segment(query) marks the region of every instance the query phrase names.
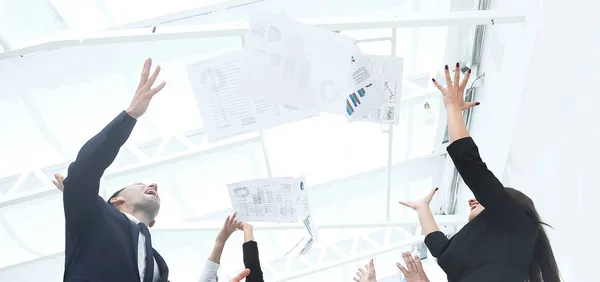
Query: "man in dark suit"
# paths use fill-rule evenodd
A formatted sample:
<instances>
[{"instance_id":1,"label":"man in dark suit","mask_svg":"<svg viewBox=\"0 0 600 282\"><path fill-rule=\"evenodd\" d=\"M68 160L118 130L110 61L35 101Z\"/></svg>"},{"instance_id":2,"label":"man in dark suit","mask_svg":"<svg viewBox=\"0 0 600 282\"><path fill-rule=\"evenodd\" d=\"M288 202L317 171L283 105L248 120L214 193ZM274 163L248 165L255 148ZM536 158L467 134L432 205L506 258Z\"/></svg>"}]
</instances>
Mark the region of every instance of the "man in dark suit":
<instances>
[{"instance_id":1,"label":"man in dark suit","mask_svg":"<svg viewBox=\"0 0 600 282\"><path fill-rule=\"evenodd\" d=\"M75 161L69 165L67 179L56 173L54 183L62 192L66 225L66 240L64 281L115 282L168 282L169 270L165 261L152 247L151 238L148 228L152 226L160 208L160 198L158 192L158 185L137 183L128 186L114 193L106 202L98 195L100 180L105 170L115 159L121 146L125 143L132 131L137 119L145 113L153 96L165 86L164 81L155 88L151 88L160 72L160 66L149 76L152 63L151 59L147 59L144 65L139 85L134 97L128 109L122 112L100 132L89 140L80 150ZM229 282L238 282L249 275L250 271L246 268Z\"/></svg>"},{"instance_id":2,"label":"man in dark suit","mask_svg":"<svg viewBox=\"0 0 600 282\"><path fill-rule=\"evenodd\" d=\"M66 240L64 281L145 282L168 281L169 270L164 260L152 247L148 226L152 226L160 207L160 201L157 184L146 185L141 183L132 184L118 191L106 202L98 195L100 180L105 170L114 160L120 148L126 141L131 133L138 118L145 113L152 98L156 94L166 85L164 81L156 87L152 87L160 71L158 66L150 76L151 59L147 59L144 65L139 85L129 107L115 118L100 132L89 140L80 150L75 161L69 165L67 178L64 180L63 199L66 227Z\"/></svg>"}]
</instances>

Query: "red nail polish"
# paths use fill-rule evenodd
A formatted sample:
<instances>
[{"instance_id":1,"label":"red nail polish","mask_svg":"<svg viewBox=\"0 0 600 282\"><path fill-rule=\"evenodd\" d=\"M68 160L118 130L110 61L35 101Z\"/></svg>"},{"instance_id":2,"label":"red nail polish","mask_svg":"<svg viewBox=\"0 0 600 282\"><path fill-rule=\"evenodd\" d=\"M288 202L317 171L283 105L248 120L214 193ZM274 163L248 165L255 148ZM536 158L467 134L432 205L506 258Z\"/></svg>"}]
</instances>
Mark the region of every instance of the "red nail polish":
<instances>
[{"instance_id":1,"label":"red nail polish","mask_svg":"<svg viewBox=\"0 0 600 282\"><path fill-rule=\"evenodd\" d=\"M459 65L460 66L458 62L456 64L457 69L458 67L459 69Z\"/></svg>"},{"instance_id":2,"label":"red nail polish","mask_svg":"<svg viewBox=\"0 0 600 282\"><path fill-rule=\"evenodd\" d=\"M470 70L469 68L468 73L471 73L471 69Z\"/></svg>"},{"instance_id":3,"label":"red nail polish","mask_svg":"<svg viewBox=\"0 0 600 282\"><path fill-rule=\"evenodd\" d=\"M446 66L445 64L445 70L448 70L449 69L447 64Z\"/></svg>"},{"instance_id":4,"label":"red nail polish","mask_svg":"<svg viewBox=\"0 0 600 282\"><path fill-rule=\"evenodd\" d=\"M480 102L476 102L476 106L480 105Z\"/></svg>"}]
</instances>

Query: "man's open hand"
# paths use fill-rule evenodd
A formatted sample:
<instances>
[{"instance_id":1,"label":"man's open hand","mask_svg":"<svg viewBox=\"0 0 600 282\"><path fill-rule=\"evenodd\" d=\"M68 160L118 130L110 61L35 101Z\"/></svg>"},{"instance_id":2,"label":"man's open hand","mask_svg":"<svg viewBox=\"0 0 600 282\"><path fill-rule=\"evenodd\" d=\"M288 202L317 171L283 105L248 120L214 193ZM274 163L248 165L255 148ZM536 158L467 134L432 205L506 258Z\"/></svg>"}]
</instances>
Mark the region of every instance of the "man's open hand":
<instances>
[{"instance_id":1,"label":"man's open hand","mask_svg":"<svg viewBox=\"0 0 600 282\"><path fill-rule=\"evenodd\" d=\"M129 115L137 119L145 113L153 96L163 89L166 83L165 81L161 82L157 87L153 88L152 87L156 80L161 69L158 65L150 77L150 72L152 65L152 61L149 57L145 62L142 72L139 84L135 94L129 107L126 111Z\"/></svg>"},{"instance_id":2,"label":"man's open hand","mask_svg":"<svg viewBox=\"0 0 600 282\"><path fill-rule=\"evenodd\" d=\"M64 180L64 176L60 175L62 174L55 173L54 176L55 179L53 180L52 181L55 186L61 191L65 190L64 189L64 183L63 185Z\"/></svg>"}]
</instances>

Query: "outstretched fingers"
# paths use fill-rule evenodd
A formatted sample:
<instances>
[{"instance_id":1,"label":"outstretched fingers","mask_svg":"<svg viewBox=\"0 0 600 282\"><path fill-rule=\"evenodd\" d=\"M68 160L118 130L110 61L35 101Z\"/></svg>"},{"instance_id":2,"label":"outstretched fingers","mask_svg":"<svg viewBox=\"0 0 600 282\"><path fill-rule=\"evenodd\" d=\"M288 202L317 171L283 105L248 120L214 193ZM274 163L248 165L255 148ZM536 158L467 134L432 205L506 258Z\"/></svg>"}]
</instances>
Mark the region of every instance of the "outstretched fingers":
<instances>
[{"instance_id":1,"label":"outstretched fingers","mask_svg":"<svg viewBox=\"0 0 600 282\"><path fill-rule=\"evenodd\" d=\"M460 84L460 76L461 72L460 69L460 65L457 61L455 68L454 79L454 87L458 87Z\"/></svg>"},{"instance_id":2,"label":"outstretched fingers","mask_svg":"<svg viewBox=\"0 0 600 282\"><path fill-rule=\"evenodd\" d=\"M471 75L471 69L469 69L465 75L459 86L461 90L464 90L466 87Z\"/></svg>"},{"instance_id":3,"label":"outstretched fingers","mask_svg":"<svg viewBox=\"0 0 600 282\"><path fill-rule=\"evenodd\" d=\"M415 265L417 269L417 272L421 275L425 275L423 267L420 259L418 255L417 257L415 254L414 259Z\"/></svg>"},{"instance_id":4,"label":"outstretched fingers","mask_svg":"<svg viewBox=\"0 0 600 282\"><path fill-rule=\"evenodd\" d=\"M416 268L415 262L413 258L409 252L404 252L402 255L403 259L405 262L409 271L413 272Z\"/></svg>"},{"instance_id":5,"label":"outstretched fingers","mask_svg":"<svg viewBox=\"0 0 600 282\"><path fill-rule=\"evenodd\" d=\"M453 85L448 65L445 65L445 73L446 83L448 88L451 88Z\"/></svg>"},{"instance_id":6,"label":"outstretched fingers","mask_svg":"<svg viewBox=\"0 0 600 282\"><path fill-rule=\"evenodd\" d=\"M445 94L445 90L443 86L439 84L438 80L437 82L433 77L432 80L432 81L435 86L441 91L444 96Z\"/></svg>"},{"instance_id":7,"label":"outstretched fingers","mask_svg":"<svg viewBox=\"0 0 600 282\"><path fill-rule=\"evenodd\" d=\"M399 204L403 205L410 208L412 207L412 202L408 201L399 201Z\"/></svg>"},{"instance_id":8,"label":"outstretched fingers","mask_svg":"<svg viewBox=\"0 0 600 282\"><path fill-rule=\"evenodd\" d=\"M150 94L153 95L157 94L159 92L165 87L166 83L165 81L161 82L157 87L150 89Z\"/></svg>"},{"instance_id":9,"label":"outstretched fingers","mask_svg":"<svg viewBox=\"0 0 600 282\"><path fill-rule=\"evenodd\" d=\"M144 86L144 87L151 88L155 82L161 70L161 68L162 67L158 66L154 69L154 71L151 76L147 79L147 81Z\"/></svg>"},{"instance_id":10,"label":"outstretched fingers","mask_svg":"<svg viewBox=\"0 0 600 282\"><path fill-rule=\"evenodd\" d=\"M398 262L397 261L396 265L404 275L405 276L409 276L410 273L409 273L407 269Z\"/></svg>"},{"instance_id":11,"label":"outstretched fingers","mask_svg":"<svg viewBox=\"0 0 600 282\"><path fill-rule=\"evenodd\" d=\"M150 69L152 64L152 62L151 58L147 58L145 61L144 66L141 73L140 82L138 88L143 88L147 81L148 81Z\"/></svg>"}]
</instances>

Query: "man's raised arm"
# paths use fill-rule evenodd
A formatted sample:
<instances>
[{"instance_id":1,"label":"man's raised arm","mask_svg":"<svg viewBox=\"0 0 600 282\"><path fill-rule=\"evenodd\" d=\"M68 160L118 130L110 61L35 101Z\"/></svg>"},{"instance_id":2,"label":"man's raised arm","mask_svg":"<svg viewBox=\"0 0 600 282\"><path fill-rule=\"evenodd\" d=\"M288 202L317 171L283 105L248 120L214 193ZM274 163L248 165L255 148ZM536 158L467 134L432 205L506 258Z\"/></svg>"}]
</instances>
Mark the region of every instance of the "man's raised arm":
<instances>
[{"instance_id":1,"label":"man's raised arm","mask_svg":"<svg viewBox=\"0 0 600 282\"><path fill-rule=\"evenodd\" d=\"M67 177L64 181L63 200L67 230L76 228L94 220L99 211L100 203L98 196L100 180L104 172L116 157L120 148L129 137L138 118L145 113L152 97L165 86L165 81L155 88L151 88L161 70L158 66L150 77L149 74L152 63L151 59L146 59L139 84L135 95L128 109L122 112L107 125L103 130L86 142L79 152L75 161L69 165Z\"/></svg>"}]
</instances>

